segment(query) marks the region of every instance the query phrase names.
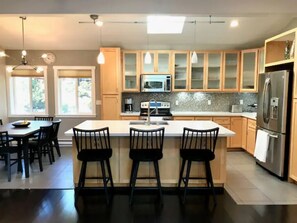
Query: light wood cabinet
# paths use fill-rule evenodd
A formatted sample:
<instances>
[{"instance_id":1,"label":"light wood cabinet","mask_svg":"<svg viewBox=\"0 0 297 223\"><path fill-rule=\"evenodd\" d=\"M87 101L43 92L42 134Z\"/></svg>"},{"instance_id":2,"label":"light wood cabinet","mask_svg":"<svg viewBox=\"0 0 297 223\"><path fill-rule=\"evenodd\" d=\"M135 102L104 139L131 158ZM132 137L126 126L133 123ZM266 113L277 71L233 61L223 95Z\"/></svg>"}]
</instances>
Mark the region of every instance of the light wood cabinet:
<instances>
[{"instance_id":1,"label":"light wood cabinet","mask_svg":"<svg viewBox=\"0 0 297 223\"><path fill-rule=\"evenodd\" d=\"M206 68L205 70L206 64L206 55L204 52L200 52L196 51L198 62L196 63L189 63L190 69L190 74L189 83L190 81L189 90L192 91L203 91L205 87L206 73ZM192 55L192 52L190 52L190 55Z\"/></svg>"},{"instance_id":2,"label":"light wood cabinet","mask_svg":"<svg viewBox=\"0 0 297 223\"><path fill-rule=\"evenodd\" d=\"M173 60L172 67L173 74L172 79L172 85L173 91L184 91L188 90L188 85L189 77L188 79L189 67L189 52L187 51L174 51L172 54L172 62Z\"/></svg>"},{"instance_id":3,"label":"light wood cabinet","mask_svg":"<svg viewBox=\"0 0 297 223\"><path fill-rule=\"evenodd\" d=\"M100 79L101 93L104 94L119 94L120 92L120 79L121 81L120 74L120 48L100 48L100 53L101 51L104 55L105 59L105 63L100 65Z\"/></svg>"},{"instance_id":4,"label":"light wood cabinet","mask_svg":"<svg viewBox=\"0 0 297 223\"><path fill-rule=\"evenodd\" d=\"M247 124L247 135L246 148L247 152L251 154L252 156L254 153L256 137L256 121L254 120L248 119Z\"/></svg>"},{"instance_id":5,"label":"light wood cabinet","mask_svg":"<svg viewBox=\"0 0 297 223\"><path fill-rule=\"evenodd\" d=\"M100 77L101 99L102 100L101 107L101 119L116 120L120 119L121 103L121 75L121 71L120 48L101 48L100 51L103 52L105 59L105 63L100 65Z\"/></svg>"},{"instance_id":6,"label":"light wood cabinet","mask_svg":"<svg viewBox=\"0 0 297 223\"><path fill-rule=\"evenodd\" d=\"M247 50L242 50L241 53L241 76L240 91L243 92L257 92L257 84L258 64L257 66L258 58L258 49L251 49Z\"/></svg>"},{"instance_id":7,"label":"light wood cabinet","mask_svg":"<svg viewBox=\"0 0 297 223\"><path fill-rule=\"evenodd\" d=\"M175 116L174 115L173 120L194 120L196 119L192 116Z\"/></svg>"},{"instance_id":8,"label":"light wood cabinet","mask_svg":"<svg viewBox=\"0 0 297 223\"><path fill-rule=\"evenodd\" d=\"M225 51L223 55L223 77L222 81L223 81L222 85L223 85L222 90L226 92L238 92L239 90L239 77L240 71L239 67L240 63L240 51Z\"/></svg>"},{"instance_id":9,"label":"light wood cabinet","mask_svg":"<svg viewBox=\"0 0 297 223\"><path fill-rule=\"evenodd\" d=\"M221 91L222 87L222 52L208 52L207 55L206 74L205 92L206 91Z\"/></svg>"},{"instance_id":10,"label":"light wood cabinet","mask_svg":"<svg viewBox=\"0 0 297 223\"><path fill-rule=\"evenodd\" d=\"M289 178L294 179L292 180L297 181L297 100L295 99L293 101L292 108L292 112L291 131L291 136L290 155L290 159L289 174Z\"/></svg>"},{"instance_id":11,"label":"light wood cabinet","mask_svg":"<svg viewBox=\"0 0 297 223\"><path fill-rule=\"evenodd\" d=\"M121 120L139 120L139 116L130 116L124 115L126 116L121 116Z\"/></svg>"},{"instance_id":12,"label":"light wood cabinet","mask_svg":"<svg viewBox=\"0 0 297 223\"><path fill-rule=\"evenodd\" d=\"M242 143L241 147L245 150L246 150L247 138L247 118L244 118L243 116L242 121L242 135L241 133L242 139Z\"/></svg>"},{"instance_id":13,"label":"light wood cabinet","mask_svg":"<svg viewBox=\"0 0 297 223\"><path fill-rule=\"evenodd\" d=\"M264 47L260 48L258 50L258 74L266 72L265 71L265 66L264 55L265 51L264 53Z\"/></svg>"},{"instance_id":14,"label":"light wood cabinet","mask_svg":"<svg viewBox=\"0 0 297 223\"><path fill-rule=\"evenodd\" d=\"M231 117L213 117L212 120L216 123L228 129L231 129L230 118ZM230 148L231 144L231 140L230 138L232 137L227 137L227 148Z\"/></svg>"},{"instance_id":15,"label":"light wood cabinet","mask_svg":"<svg viewBox=\"0 0 297 223\"><path fill-rule=\"evenodd\" d=\"M210 116L201 116L197 117L194 117L195 120L201 120L208 121L212 121L212 117Z\"/></svg>"},{"instance_id":16,"label":"light wood cabinet","mask_svg":"<svg viewBox=\"0 0 297 223\"><path fill-rule=\"evenodd\" d=\"M102 106L101 113L101 119L104 120L119 120L120 118L120 111L121 113L120 106L120 96L118 95L102 95L102 103L101 108Z\"/></svg>"},{"instance_id":17,"label":"light wood cabinet","mask_svg":"<svg viewBox=\"0 0 297 223\"><path fill-rule=\"evenodd\" d=\"M123 73L123 85L122 87L124 92L139 92L140 90L139 84L140 82L140 55L139 51L123 51L122 55Z\"/></svg>"},{"instance_id":18,"label":"light wood cabinet","mask_svg":"<svg viewBox=\"0 0 297 223\"><path fill-rule=\"evenodd\" d=\"M230 137L230 147L233 148L241 148L242 146L242 118L240 117L231 117L231 131L235 132L236 135L232 137Z\"/></svg>"},{"instance_id":19,"label":"light wood cabinet","mask_svg":"<svg viewBox=\"0 0 297 223\"><path fill-rule=\"evenodd\" d=\"M165 51L159 50L155 51L154 50L150 51L141 51L141 74L171 74L170 66L171 56L171 51ZM146 52L150 52L152 60L152 63L150 64L145 64L144 61L145 56Z\"/></svg>"}]
</instances>

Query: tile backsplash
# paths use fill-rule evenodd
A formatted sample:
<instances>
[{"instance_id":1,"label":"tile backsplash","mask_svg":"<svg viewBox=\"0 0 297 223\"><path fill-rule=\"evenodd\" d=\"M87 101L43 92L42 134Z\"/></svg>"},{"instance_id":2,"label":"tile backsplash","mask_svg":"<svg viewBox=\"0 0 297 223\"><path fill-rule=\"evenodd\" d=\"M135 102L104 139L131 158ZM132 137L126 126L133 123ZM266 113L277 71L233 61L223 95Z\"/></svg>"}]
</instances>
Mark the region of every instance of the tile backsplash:
<instances>
[{"instance_id":1,"label":"tile backsplash","mask_svg":"<svg viewBox=\"0 0 297 223\"><path fill-rule=\"evenodd\" d=\"M149 101L150 99L154 99L158 101L167 101L171 103L171 111L209 111L231 111L231 105L239 105L241 99L243 102L243 112L256 112L256 109L248 105L257 103L257 93L210 93L198 92L192 93L184 92L174 93L170 93L123 93L122 96L122 111L124 111L124 99L128 98L132 98L133 102L133 111L137 112L140 111L140 102L145 101ZM211 103L209 106L209 102Z\"/></svg>"}]
</instances>

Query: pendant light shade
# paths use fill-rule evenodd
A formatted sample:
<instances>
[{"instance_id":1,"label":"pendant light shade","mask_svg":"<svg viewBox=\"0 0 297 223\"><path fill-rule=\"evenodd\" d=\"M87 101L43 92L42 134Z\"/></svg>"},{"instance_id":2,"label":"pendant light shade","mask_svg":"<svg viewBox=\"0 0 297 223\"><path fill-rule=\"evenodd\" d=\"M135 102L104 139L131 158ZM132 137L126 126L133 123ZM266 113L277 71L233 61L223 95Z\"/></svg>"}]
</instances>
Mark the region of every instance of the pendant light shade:
<instances>
[{"instance_id":1,"label":"pendant light shade","mask_svg":"<svg viewBox=\"0 0 297 223\"><path fill-rule=\"evenodd\" d=\"M192 64L197 63L198 63L198 59L197 54L194 50L191 56L191 62Z\"/></svg>"},{"instance_id":2,"label":"pendant light shade","mask_svg":"<svg viewBox=\"0 0 297 223\"><path fill-rule=\"evenodd\" d=\"M105 58L103 53L101 52L100 52L97 57L97 63L100 64L104 64L105 62Z\"/></svg>"},{"instance_id":3,"label":"pendant light shade","mask_svg":"<svg viewBox=\"0 0 297 223\"><path fill-rule=\"evenodd\" d=\"M152 59L151 54L147 51L144 58L144 63L147 64L151 64L152 63Z\"/></svg>"}]
</instances>

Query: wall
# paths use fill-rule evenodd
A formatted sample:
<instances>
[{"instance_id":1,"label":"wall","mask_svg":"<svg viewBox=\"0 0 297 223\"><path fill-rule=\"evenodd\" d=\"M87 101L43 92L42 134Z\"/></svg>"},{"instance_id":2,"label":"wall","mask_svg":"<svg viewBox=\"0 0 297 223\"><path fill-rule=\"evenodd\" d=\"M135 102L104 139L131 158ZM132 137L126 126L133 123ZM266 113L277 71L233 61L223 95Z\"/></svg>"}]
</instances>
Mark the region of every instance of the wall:
<instances>
[{"instance_id":1,"label":"wall","mask_svg":"<svg viewBox=\"0 0 297 223\"><path fill-rule=\"evenodd\" d=\"M243 100L243 112L256 112L255 108L248 106L252 104L257 103L257 93L205 93L201 92L191 93L181 92L179 93L123 93L122 96L123 101L121 105L124 105L124 100L127 98L133 98L133 107L134 111L140 111L140 102L144 101L148 101L153 98L158 101L169 101L171 104L171 111L231 111L231 105L240 103L240 100ZM211 100L211 105L208 105L208 100ZM176 105L176 101L178 101L178 105ZM121 110L124 111L124 106Z\"/></svg>"},{"instance_id":2,"label":"wall","mask_svg":"<svg viewBox=\"0 0 297 223\"><path fill-rule=\"evenodd\" d=\"M5 75L6 77L5 66L5 58L0 58L0 119L2 119L5 124L8 121L7 117L6 94L6 81Z\"/></svg>"},{"instance_id":3,"label":"wall","mask_svg":"<svg viewBox=\"0 0 297 223\"><path fill-rule=\"evenodd\" d=\"M48 82L48 89L49 111L49 116L55 116L55 103L54 80L54 73L53 66L96 66L96 75L95 79L96 83L96 97L97 101L100 97L99 78L99 67L96 61L96 58L99 52L94 50L86 51L88 50L76 51L53 51L55 50L49 52L55 53L56 59L54 64L47 66ZM69 129L87 119L100 119L100 107L96 105L96 118L89 118L91 117L83 118L61 118L62 122L60 128L59 134L59 138L63 139L68 137L64 137L64 132ZM29 64L36 65L34 66L41 65L46 66L40 56L47 52L41 51L28 51L28 55L27 57ZM7 50L6 52L9 56L6 63L8 65L16 65L20 63L20 51L14 50ZM11 118L10 116L9 121L13 121L21 119L23 117L15 118ZM2 100L2 96L0 91L1 100Z\"/></svg>"}]
</instances>

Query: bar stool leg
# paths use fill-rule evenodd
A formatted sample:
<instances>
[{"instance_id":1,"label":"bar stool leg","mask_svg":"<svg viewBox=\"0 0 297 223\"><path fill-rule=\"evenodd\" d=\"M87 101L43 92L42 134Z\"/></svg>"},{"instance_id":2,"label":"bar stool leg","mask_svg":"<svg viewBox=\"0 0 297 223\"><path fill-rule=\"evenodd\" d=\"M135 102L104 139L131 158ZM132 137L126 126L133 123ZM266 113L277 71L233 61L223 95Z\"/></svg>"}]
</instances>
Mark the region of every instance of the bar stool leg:
<instances>
[{"instance_id":1,"label":"bar stool leg","mask_svg":"<svg viewBox=\"0 0 297 223\"><path fill-rule=\"evenodd\" d=\"M136 183L138 169L139 167L139 161L135 161L135 163L133 167L133 172L131 186L130 202L130 207L133 203L133 196Z\"/></svg>"},{"instance_id":2,"label":"bar stool leg","mask_svg":"<svg viewBox=\"0 0 297 223\"><path fill-rule=\"evenodd\" d=\"M133 173L135 166L135 162L133 159L132 164L130 177L130 181L129 184L131 190L132 186Z\"/></svg>"},{"instance_id":3,"label":"bar stool leg","mask_svg":"<svg viewBox=\"0 0 297 223\"><path fill-rule=\"evenodd\" d=\"M112 191L114 188L114 187L112 175L111 171L110 162L108 158L106 161L106 162L108 173L109 178L111 185Z\"/></svg>"},{"instance_id":4,"label":"bar stool leg","mask_svg":"<svg viewBox=\"0 0 297 223\"><path fill-rule=\"evenodd\" d=\"M157 183L159 191L159 195L161 204L163 204L163 200L162 191L160 178L159 169L158 161L154 161L153 164L154 162L155 176L156 174Z\"/></svg>"},{"instance_id":5,"label":"bar stool leg","mask_svg":"<svg viewBox=\"0 0 297 223\"><path fill-rule=\"evenodd\" d=\"M182 163L179 179L178 186L178 190L180 190L181 183L183 176L184 169L186 161L185 159L182 159Z\"/></svg>"},{"instance_id":6,"label":"bar stool leg","mask_svg":"<svg viewBox=\"0 0 297 223\"><path fill-rule=\"evenodd\" d=\"M214 187L212 176L210 165L210 162L208 161L205 162L206 168L208 181L210 182L212 192L214 200L214 204L216 205L217 204L215 192Z\"/></svg>"},{"instance_id":7,"label":"bar stool leg","mask_svg":"<svg viewBox=\"0 0 297 223\"><path fill-rule=\"evenodd\" d=\"M109 204L109 198L107 188L107 181L105 169L104 160L102 160L101 162L100 160L102 175L104 187L104 189L106 197L107 204Z\"/></svg>"},{"instance_id":8,"label":"bar stool leg","mask_svg":"<svg viewBox=\"0 0 297 223\"><path fill-rule=\"evenodd\" d=\"M188 159L187 168L185 181L184 194L183 203L185 203L186 199L186 195L187 191L189 178L191 166L191 161L189 160Z\"/></svg>"}]
</instances>

